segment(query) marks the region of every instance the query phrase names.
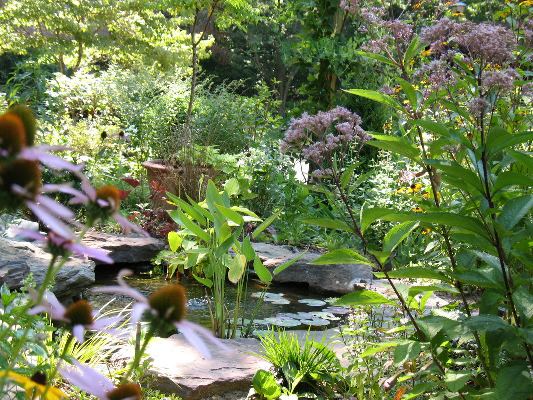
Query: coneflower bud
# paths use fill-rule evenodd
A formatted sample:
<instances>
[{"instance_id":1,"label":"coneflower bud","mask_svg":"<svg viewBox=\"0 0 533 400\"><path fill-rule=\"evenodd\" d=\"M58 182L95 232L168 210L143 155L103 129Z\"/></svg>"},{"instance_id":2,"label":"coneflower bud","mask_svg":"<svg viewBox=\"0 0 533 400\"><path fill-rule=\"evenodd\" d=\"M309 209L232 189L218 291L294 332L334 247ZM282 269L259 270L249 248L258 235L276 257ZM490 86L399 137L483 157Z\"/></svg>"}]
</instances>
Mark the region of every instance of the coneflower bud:
<instances>
[{"instance_id":1,"label":"coneflower bud","mask_svg":"<svg viewBox=\"0 0 533 400\"><path fill-rule=\"evenodd\" d=\"M23 121L17 115L7 113L0 116L0 157L11 156L17 155L26 145L26 136Z\"/></svg>"},{"instance_id":2,"label":"coneflower bud","mask_svg":"<svg viewBox=\"0 0 533 400\"><path fill-rule=\"evenodd\" d=\"M159 317L170 323L180 322L185 317L186 309L186 298L185 289L180 285L176 284L166 286L152 293L148 298L148 302L151 308L156 311Z\"/></svg>"},{"instance_id":3,"label":"coneflower bud","mask_svg":"<svg viewBox=\"0 0 533 400\"><path fill-rule=\"evenodd\" d=\"M140 400L142 396L142 392L140 386L137 384L130 383L126 383L119 386L106 394L108 400L121 400L125 399L132 400Z\"/></svg>"},{"instance_id":4,"label":"coneflower bud","mask_svg":"<svg viewBox=\"0 0 533 400\"><path fill-rule=\"evenodd\" d=\"M92 311L92 307L88 301L84 300L80 300L71 304L65 311L64 318L68 320L72 325L81 325L85 326L92 325L94 321Z\"/></svg>"},{"instance_id":5,"label":"coneflower bud","mask_svg":"<svg viewBox=\"0 0 533 400\"><path fill-rule=\"evenodd\" d=\"M34 382L44 386L48 385L47 384L47 378L45 374L42 372L38 371L32 375L30 379Z\"/></svg>"},{"instance_id":6,"label":"coneflower bud","mask_svg":"<svg viewBox=\"0 0 533 400\"><path fill-rule=\"evenodd\" d=\"M33 112L28 106L22 104L18 104L9 108L6 114L10 114L18 116L22 122L24 126L25 130L26 144L29 146L33 146L35 139L37 128L37 122Z\"/></svg>"},{"instance_id":7,"label":"coneflower bud","mask_svg":"<svg viewBox=\"0 0 533 400\"><path fill-rule=\"evenodd\" d=\"M105 185L96 190L96 195L97 199L103 200L109 203L111 208L113 212L118 211L120 207L121 195L120 191L115 186L109 185Z\"/></svg>"}]
</instances>

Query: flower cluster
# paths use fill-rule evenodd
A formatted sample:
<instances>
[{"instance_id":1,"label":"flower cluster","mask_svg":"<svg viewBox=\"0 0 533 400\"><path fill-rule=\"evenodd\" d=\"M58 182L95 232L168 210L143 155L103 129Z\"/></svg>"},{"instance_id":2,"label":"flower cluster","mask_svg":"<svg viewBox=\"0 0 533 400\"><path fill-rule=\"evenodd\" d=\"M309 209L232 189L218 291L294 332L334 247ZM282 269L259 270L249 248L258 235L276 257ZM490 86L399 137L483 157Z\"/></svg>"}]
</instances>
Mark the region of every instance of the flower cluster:
<instances>
[{"instance_id":1,"label":"flower cluster","mask_svg":"<svg viewBox=\"0 0 533 400\"><path fill-rule=\"evenodd\" d=\"M445 18L439 21L435 24L422 30L421 35L422 41L429 44L433 54L442 54L453 48L459 51L471 60L475 60L485 63L500 65L507 63L513 60L513 52L516 47L516 41L512 32L505 27L490 23L455 22Z\"/></svg>"},{"instance_id":2,"label":"flower cluster","mask_svg":"<svg viewBox=\"0 0 533 400\"><path fill-rule=\"evenodd\" d=\"M406 23L398 19L385 21L377 18L378 16L368 19L369 23L385 28L387 33L378 39L371 40L362 47L365 51L376 53L390 53L390 49L396 49L401 52L405 51L409 45L414 33L412 25Z\"/></svg>"},{"instance_id":3,"label":"flower cluster","mask_svg":"<svg viewBox=\"0 0 533 400\"><path fill-rule=\"evenodd\" d=\"M483 74L482 81L482 85L484 89L489 90L493 89L500 92L509 92L513 90L514 86L514 82L519 76L517 72L511 68L506 69L508 70L498 71L487 71Z\"/></svg>"},{"instance_id":4,"label":"flower cluster","mask_svg":"<svg viewBox=\"0 0 533 400\"><path fill-rule=\"evenodd\" d=\"M427 64L422 65L419 69L414 72L414 78L426 81L430 90L437 90L444 87L452 85L456 83L456 79L455 75L450 67L450 59L451 53L444 54L438 59L433 60Z\"/></svg>"},{"instance_id":5,"label":"flower cluster","mask_svg":"<svg viewBox=\"0 0 533 400\"><path fill-rule=\"evenodd\" d=\"M320 112L315 115L303 114L299 119L292 119L280 146L281 151L302 158L311 163L317 169L328 168L332 157L339 149L346 148L355 143L364 144L370 138L361 127L361 118L356 114L343 107L337 107L326 112Z\"/></svg>"},{"instance_id":6,"label":"flower cluster","mask_svg":"<svg viewBox=\"0 0 533 400\"><path fill-rule=\"evenodd\" d=\"M348 13L353 15L357 12L359 5L359 0L341 0L339 6L341 9Z\"/></svg>"}]
</instances>

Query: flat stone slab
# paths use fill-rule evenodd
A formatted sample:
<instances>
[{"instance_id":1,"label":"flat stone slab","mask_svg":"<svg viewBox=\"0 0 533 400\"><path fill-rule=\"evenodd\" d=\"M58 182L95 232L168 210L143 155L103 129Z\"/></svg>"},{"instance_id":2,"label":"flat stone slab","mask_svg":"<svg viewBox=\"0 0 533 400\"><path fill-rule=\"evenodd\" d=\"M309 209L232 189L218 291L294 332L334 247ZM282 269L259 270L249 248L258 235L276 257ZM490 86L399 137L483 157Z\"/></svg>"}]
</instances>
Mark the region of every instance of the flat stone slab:
<instances>
[{"instance_id":1,"label":"flat stone slab","mask_svg":"<svg viewBox=\"0 0 533 400\"><path fill-rule=\"evenodd\" d=\"M15 241L0 238L0 284L6 283L8 287L13 289L20 288L23 284L23 279L27 277L31 271L37 286L43 282L51 258L50 254L34 244L29 242ZM75 258L70 258L60 270L57 276L53 290L57 297L66 297L78 295L82 289L94 284L95 278L94 270L95 266L94 261Z\"/></svg>"},{"instance_id":2,"label":"flat stone slab","mask_svg":"<svg viewBox=\"0 0 533 400\"><path fill-rule=\"evenodd\" d=\"M371 267L367 265L359 264L325 265L312 265L311 263L317 258L321 256L321 253L309 251L304 254L302 258L279 274L274 277L274 282L285 283L290 283L307 284L312 290L342 294L350 293L365 284L370 283L374 278ZM272 270L281 264L299 255L303 252L290 246L282 246L264 243L252 243L254 249L261 259L266 267Z\"/></svg>"},{"instance_id":3,"label":"flat stone slab","mask_svg":"<svg viewBox=\"0 0 533 400\"><path fill-rule=\"evenodd\" d=\"M150 262L159 252L165 248L165 243L161 240L149 237L145 237L126 235L117 235L98 232L94 231L89 231L82 240L83 244L89 247L99 249L106 251L116 264L137 264ZM96 265L105 265L105 264L96 260Z\"/></svg>"},{"instance_id":4,"label":"flat stone slab","mask_svg":"<svg viewBox=\"0 0 533 400\"><path fill-rule=\"evenodd\" d=\"M177 394L185 400L205 399L211 396L223 395L232 392L248 392L255 372L260 369L270 369L270 364L255 354L261 351L260 341L252 338L242 338L223 341L230 349L225 351L209 345L213 357L209 359L205 358L185 340L180 333L167 338L153 338L147 349L147 354L152 360L148 373L153 381L151 385L165 393ZM114 361L128 360L132 353L132 349L123 349L113 357Z\"/></svg>"}]
</instances>

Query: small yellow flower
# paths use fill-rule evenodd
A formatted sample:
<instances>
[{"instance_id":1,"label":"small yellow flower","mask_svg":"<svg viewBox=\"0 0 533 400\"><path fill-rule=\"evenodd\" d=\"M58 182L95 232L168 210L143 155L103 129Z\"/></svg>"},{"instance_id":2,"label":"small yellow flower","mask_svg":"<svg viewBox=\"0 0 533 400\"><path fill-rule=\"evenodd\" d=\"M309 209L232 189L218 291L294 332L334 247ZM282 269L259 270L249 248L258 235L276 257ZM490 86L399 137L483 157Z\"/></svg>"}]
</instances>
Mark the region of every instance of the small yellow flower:
<instances>
[{"instance_id":1,"label":"small yellow flower","mask_svg":"<svg viewBox=\"0 0 533 400\"><path fill-rule=\"evenodd\" d=\"M417 184L413 184L407 189L407 193L417 193L422 189L423 185L420 183L415 183Z\"/></svg>"},{"instance_id":2,"label":"small yellow flower","mask_svg":"<svg viewBox=\"0 0 533 400\"><path fill-rule=\"evenodd\" d=\"M425 228L420 232L424 235L426 235L430 233L431 232L431 228Z\"/></svg>"},{"instance_id":3,"label":"small yellow flower","mask_svg":"<svg viewBox=\"0 0 533 400\"><path fill-rule=\"evenodd\" d=\"M67 398L67 395L60 390L54 387L49 387L47 391L46 378L43 373L37 373L30 377L25 376L12 371L0 371L0 376L7 376L7 378L25 389L27 399L33 399L39 396L46 400L58 400ZM45 396L42 395L46 392Z\"/></svg>"},{"instance_id":4,"label":"small yellow flower","mask_svg":"<svg viewBox=\"0 0 533 400\"><path fill-rule=\"evenodd\" d=\"M429 50L423 50L425 51L421 52L421 56L426 57L432 54L432 53L431 49L427 49Z\"/></svg>"},{"instance_id":5,"label":"small yellow flower","mask_svg":"<svg viewBox=\"0 0 533 400\"><path fill-rule=\"evenodd\" d=\"M424 211L421 207L418 206L411 209L413 210L411 211L415 212L420 213Z\"/></svg>"}]
</instances>

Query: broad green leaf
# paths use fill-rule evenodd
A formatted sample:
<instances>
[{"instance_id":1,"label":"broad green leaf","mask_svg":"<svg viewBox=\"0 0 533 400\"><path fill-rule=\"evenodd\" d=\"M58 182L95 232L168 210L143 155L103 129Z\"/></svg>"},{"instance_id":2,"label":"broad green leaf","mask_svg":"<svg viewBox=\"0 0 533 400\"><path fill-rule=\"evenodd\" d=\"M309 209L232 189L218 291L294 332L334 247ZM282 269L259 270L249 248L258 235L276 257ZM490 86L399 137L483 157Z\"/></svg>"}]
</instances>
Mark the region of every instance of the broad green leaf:
<instances>
[{"instance_id":1,"label":"broad green leaf","mask_svg":"<svg viewBox=\"0 0 533 400\"><path fill-rule=\"evenodd\" d=\"M465 325L473 331L489 331L504 330L508 330L512 327L510 325L497 315L484 314L480 314L469 318L465 321Z\"/></svg>"},{"instance_id":2,"label":"broad green leaf","mask_svg":"<svg viewBox=\"0 0 533 400\"><path fill-rule=\"evenodd\" d=\"M424 394L433 390L433 388L439 384L438 382L425 382L417 384L409 391L409 393L404 395L401 399L404 400L409 400L414 399Z\"/></svg>"},{"instance_id":3,"label":"broad green leaf","mask_svg":"<svg viewBox=\"0 0 533 400\"><path fill-rule=\"evenodd\" d=\"M506 203L496 221L507 230L511 230L524 216L528 214L533 206L533 195L526 195L509 200L507 203Z\"/></svg>"},{"instance_id":4,"label":"broad green leaf","mask_svg":"<svg viewBox=\"0 0 533 400\"><path fill-rule=\"evenodd\" d=\"M383 248L382 252L390 254L403 240L405 240L412 231L414 229L418 226L418 222L414 221L408 221L394 226L388 231L384 238Z\"/></svg>"},{"instance_id":5,"label":"broad green leaf","mask_svg":"<svg viewBox=\"0 0 533 400\"><path fill-rule=\"evenodd\" d=\"M357 306L362 305L380 305L385 304L390 305L394 305L395 303L382 295L376 292L370 290L362 289L345 295L336 301L336 304L343 305Z\"/></svg>"},{"instance_id":6,"label":"broad green leaf","mask_svg":"<svg viewBox=\"0 0 533 400\"><path fill-rule=\"evenodd\" d=\"M273 274L275 276L279 274L289 267L291 266L305 256L306 253L304 252L293 258L281 264L274 269Z\"/></svg>"},{"instance_id":7,"label":"broad green leaf","mask_svg":"<svg viewBox=\"0 0 533 400\"><path fill-rule=\"evenodd\" d=\"M427 131L434 133L440 136L443 136L448 137L450 134L449 129L443 124L438 123L430 120L425 119L422 119L418 120L414 120L410 122L414 124L423 128Z\"/></svg>"},{"instance_id":8,"label":"broad green leaf","mask_svg":"<svg viewBox=\"0 0 533 400\"><path fill-rule=\"evenodd\" d=\"M271 273L263 264L259 257L256 255L254 259L254 264L253 262L254 270L255 272L261 281L262 282L267 284L272 282L273 277Z\"/></svg>"},{"instance_id":9,"label":"broad green leaf","mask_svg":"<svg viewBox=\"0 0 533 400\"><path fill-rule=\"evenodd\" d=\"M501 272L491 267L484 267L486 268L481 268L465 270L452 273L452 276L460 282L466 284L488 289L495 289L503 291L504 288L503 283Z\"/></svg>"},{"instance_id":10,"label":"broad green leaf","mask_svg":"<svg viewBox=\"0 0 533 400\"><path fill-rule=\"evenodd\" d=\"M453 392L457 392L463 388L468 381L472 379L472 373L466 373L447 371L445 378L445 383L449 390Z\"/></svg>"},{"instance_id":11,"label":"broad green leaf","mask_svg":"<svg viewBox=\"0 0 533 400\"><path fill-rule=\"evenodd\" d=\"M399 78L397 78L397 80L399 84L406 96L410 103L412 107L416 110L417 106L417 94L415 89L412 84L411 84L403 79Z\"/></svg>"},{"instance_id":12,"label":"broad green leaf","mask_svg":"<svg viewBox=\"0 0 533 400\"><path fill-rule=\"evenodd\" d=\"M495 399L502 400L524 400L531 399L531 395L533 392L533 382L527 365L521 362L517 362L512 365L499 369L495 387L496 393Z\"/></svg>"},{"instance_id":13,"label":"broad green leaf","mask_svg":"<svg viewBox=\"0 0 533 400\"><path fill-rule=\"evenodd\" d=\"M229 196L233 196L238 195L240 191L240 187L238 179L234 178L230 178L225 182L224 186L224 190Z\"/></svg>"},{"instance_id":14,"label":"broad green leaf","mask_svg":"<svg viewBox=\"0 0 533 400\"><path fill-rule=\"evenodd\" d=\"M350 182L356 168L357 168L358 164L352 164L342 173L340 179L340 183L342 188L346 188Z\"/></svg>"},{"instance_id":15,"label":"broad green leaf","mask_svg":"<svg viewBox=\"0 0 533 400\"><path fill-rule=\"evenodd\" d=\"M512 296L517 309L523 319L527 322L533 319L533 296L526 286L522 284L522 286L515 290Z\"/></svg>"},{"instance_id":16,"label":"broad green leaf","mask_svg":"<svg viewBox=\"0 0 533 400\"><path fill-rule=\"evenodd\" d=\"M216 209L226 218L239 226L244 224L244 221L242 216L238 213L230 208L225 207L219 204L215 204Z\"/></svg>"},{"instance_id":17,"label":"broad green leaf","mask_svg":"<svg viewBox=\"0 0 533 400\"><path fill-rule=\"evenodd\" d=\"M171 217L179 224L185 227L191 232L202 240L206 242L210 242L210 235L196 224L186 215L180 210L175 210L170 213Z\"/></svg>"},{"instance_id":18,"label":"broad green leaf","mask_svg":"<svg viewBox=\"0 0 533 400\"><path fill-rule=\"evenodd\" d=\"M398 346L400 342L389 341L380 344L376 346L368 348L361 354L361 357L364 358L372 356L378 353L386 351L394 347Z\"/></svg>"},{"instance_id":19,"label":"broad green leaf","mask_svg":"<svg viewBox=\"0 0 533 400\"><path fill-rule=\"evenodd\" d=\"M476 189L479 193L484 194L484 191L481 185L481 183L478 177L474 172L470 170L465 168L456 162L444 160L426 160L426 164L427 163L431 165L444 172L443 179L447 181L447 175L449 175L453 178L456 178L448 181L455 186L464 189L465 183L470 185L472 188Z\"/></svg>"},{"instance_id":20,"label":"broad green leaf","mask_svg":"<svg viewBox=\"0 0 533 400\"><path fill-rule=\"evenodd\" d=\"M361 264L374 265L368 259L354 250L350 249L337 249L324 254L313 260L312 265L320 265L343 264Z\"/></svg>"},{"instance_id":21,"label":"broad green leaf","mask_svg":"<svg viewBox=\"0 0 533 400\"><path fill-rule=\"evenodd\" d=\"M533 178L516 172L511 171L507 171L498 175L493 187L493 193L495 193L502 189L511 186L533 187Z\"/></svg>"},{"instance_id":22,"label":"broad green leaf","mask_svg":"<svg viewBox=\"0 0 533 400\"><path fill-rule=\"evenodd\" d=\"M488 151L492 154L496 153L506 148L519 144L528 142L533 140L533 132L524 132L526 133L511 134L499 135L494 137L493 140L489 140L487 144Z\"/></svg>"},{"instance_id":23,"label":"broad green leaf","mask_svg":"<svg viewBox=\"0 0 533 400\"><path fill-rule=\"evenodd\" d=\"M246 263L246 257L243 255L236 255L232 260L229 266L228 278L232 283L236 284L241 278L245 271Z\"/></svg>"},{"instance_id":24,"label":"broad green leaf","mask_svg":"<svg viewBox=\"0 0 533 400\"><path fill-rule=\"evenodd\" d=\"M460 292L454 287L449 285L443 284L437 285L429 285L413 286L409 287L408 293L410 297L414 297L418 294L430 291L431 292L435 292L437 291L457 294Z\"/></svg>"},{"instance_id":25,"label":"broad green leaf","mask_svg":"<svg viewBox=\"0 0 533 400\"><path fill-rule=\"evenodd\" d=\"M404 111L402 106L395 99L390 96L385 94L378 91L361 89L347 89L346 92L375 101L388 106L394 108L399 111Z\"/></svg>"},{"instance_id":26,"label":"broad green leaf","mask_svg":"<svg viewBox=\"0 0 533 400\"><path fill-rule=\"evenodd\" d=\"M369 208L363 205L360 212L360 226L363 233L370 227L372 223L384 216L395 212L397 211L389 209L381 208Z\"/></svg>"},{"instance_id":27,"label":"broad green leaf","mask_svg":"<svg viewBox=\"0 0 533 400\"><path fill-rule=\"evenodd\" d=\"M415 57L416 57L420 50L424 48L425 44L421 42L419 36L415 35L412 39L404 55L404 58L403 63L405 67L409 70L410 70L411 60Z\"/></svg>"},{"instance_id":28,"label":"broad green leaf","mask_svg":"<svg viewBox=\"0 0 533 400\"><path fill-rule=\"evenodd\" d=\"M443 273L434 269L433 267L409 267L398 269L393 270L388 272L388 276L392 278L407 279L432 279L450 282L450 279ZM375 273L375 275L381 278L385 275L381 273Z\"/></svg>"},{"instance_id":29,"label":"broad green leaf","mask_svg":"<svg viewBox=\"0 0 533 400\"><path fill-rule=\"evenodd\" d=\"M506 152L518 163L526 167L528 170L533 171L533 157L525 152L510 150Z\"/></svg>"},{"instance_id":30,"label":"broad green leaf","mask_svg":"<svg viewBox=\"0 0 533 400\"><path fill-rule=\"evenodd\" d=\"M251 261L255 259L256 254L253 248L249 237L248 236L243 240L242 245L242 252L245 256L247 260L247 261Z\"/></svg>"},{"instance_id":31,"label":"broad green leaf","mask_svg":"<svg viewBox=\"0 0 533 400\"><path fill-rule=\"evenodd\" d=\"M214 181L209 180L207 187L206 194L206 200L208 207L212 214L216 212L216 204L226 205L226 202L225 202L223 197L218 190L213 182Z\"/></svg>"},{"instance_id":32,"label":"broad green leaf","mask_svg":"<svg viewBox=\"0 0 533 400\"><path fill-rule=\"evenodd\" d=\"M182 236L180 235L176 232L172 231L173 232L169 232L167 236L168 240L169 246L172 252L176 252L177 250L180 246L183 240Z\"/></svg>"},{"instance_id":33,"label":"broad green leaf","mask_svg":"<svg viewBox=\"0 0 533 400\"><path fill-rule=\"evenodd\" d=\"M344 221L335 219L325 218L309 218L301 220L304 223L330 229L340 230L352 233L353 229L348 226Z\"/></svg>"},{"instance_id":34,"label":"broad green leaf","mask_svg":"<svg viewBox=\"0 0 533 400\"><path fill-rule=\"evenodd\" d=\"M262 222L252 233L252 238L255 239L267 228L280 216L281 212L282 211L277 211L269 217Z\"/></svg>"},{"instance_id":35,"label":"broad green leaf","mask_svg":"<svg viewBox=\"0 0 533 400\"><path fill-rule=\"evenodd\" d=\"M193 273L193 276L198 282L207 287L210 288L212 287L213 283L211 279L205 278L200 277Z\"/></svg>"},{"instance_id":36,"label":"broad green leaf","mask_svg":"<svg viewBox=\"0 0 533 400\"><path fill-rule=\"evenodd\" d=\"M388 65L392 66L396 66L396 65L393 61L386 57L380 54L367 52L359 50L357 50L353 52L360 56L376 60Z\"/></svg>"},{"instance_id":37,"label":"broad green leaf","mask_svg":"<svg viewBox=\"0 0 533 400\"><path fill-rule=\"evenodd\" d=\"M281 394L281 388L276 379L274 375L270 372L260 369L255 374L252 380L252 382L254 389L259 395L268 400L278 399Z\"/></svg>"},{"instance_id":38,"label":"broad green leaf","mask_svg":"<svg viewBox=\"0 0 533 400\"><path fill-rule=\"evenodd\" d=\"M421 343L417 341L410 340L400 344L395 347L394 354L394 361L396 365L403 365L407 361L411 360L417 357L420 353L422 349Z\"/></svg>"},{"instance_id":39,"label":"broad green leaf","mask_svg":"<svg viewBox=\"0 0 533 400\"><path fill-rule=\"evenodd\" d=\"M416 162L420 163L420 152L418 148L411 143L405 139L397 136L384 135L372 133L372 136L375 140L368 141L367 144L378 148L402 155Z\"/></svg>"},{"instance_id":40,"label":"broad green leaf","mask_svg":"<svg viewBox=\"0 0 533 400\"><path fill-rule=\"evenodd\" d=\"M176 196L169 192L165 193L172 201L176 206L180 208L185 212L193 219L197 221L202 225L205 225L206 219L204 215L196 210L193 205L188 204L188 203Z\"/></svg>"}]
</instances>

